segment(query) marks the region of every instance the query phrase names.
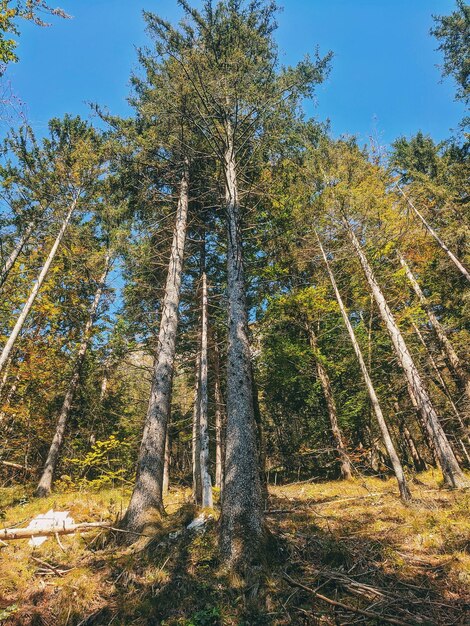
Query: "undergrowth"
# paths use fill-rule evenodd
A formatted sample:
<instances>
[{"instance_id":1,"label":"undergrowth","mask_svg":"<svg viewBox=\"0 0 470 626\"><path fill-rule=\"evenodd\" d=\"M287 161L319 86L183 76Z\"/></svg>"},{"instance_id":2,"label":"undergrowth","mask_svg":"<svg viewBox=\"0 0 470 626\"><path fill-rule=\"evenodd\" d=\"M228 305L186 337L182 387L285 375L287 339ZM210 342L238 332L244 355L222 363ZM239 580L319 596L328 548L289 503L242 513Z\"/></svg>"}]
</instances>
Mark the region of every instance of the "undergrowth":
<instances>
[{"instance_id":1,"label":"undergrowth","mask_svg":"<svg viewBox=\"0 0 470 626\"><path fill-rule=\"evenodd\" d=\"M469 624L470 560L470 493L448 491L439 486L437 473L427 472L413 486L414 501L405 507L396 496L396 483L371 478L313 484L295 484L271 488L266 518L272 538L267 565L251 572L248 580L242 580L227 572L219 557L217 545L217 511L200 532L187 531L186 526L198 513L190 502L189 490L172 490L167 499L167 513L153 538L140 540L132 549L120 547L103 531L61 537L59 544L53 537L34 549L25 540L10 542L0 547L0 622L6 626L122 626L130 624L137 626L241 626L303 624L386 624L393 619L406 624ZM104 520L114 524L124 510L130 494L126 489L56 493L46 499L35 499L27 488L0 489L0 508L3 526L25 526L36 515L51 509L68 510L76 522ZM319 594L347 607L328 604ZM380 617L360 615L361 610Z\"/></svg>"}]
</instances>

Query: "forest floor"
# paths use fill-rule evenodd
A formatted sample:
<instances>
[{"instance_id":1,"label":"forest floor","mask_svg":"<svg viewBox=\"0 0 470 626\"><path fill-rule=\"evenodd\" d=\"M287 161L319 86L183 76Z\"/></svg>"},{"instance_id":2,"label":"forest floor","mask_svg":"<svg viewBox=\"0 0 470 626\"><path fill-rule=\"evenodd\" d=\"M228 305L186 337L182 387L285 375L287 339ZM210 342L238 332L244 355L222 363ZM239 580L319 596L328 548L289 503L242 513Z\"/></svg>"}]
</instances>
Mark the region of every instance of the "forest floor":
<instances>
[{"instance_id":1,"label":"forest floor","mask_svg":"<svg viewBox=\"0 0 470 626\"><path fill-rule=\"evenodd\" d=\"M227 573L217 557L217 519L210 520L199 533L185 529L196 513L189 501L189 490L172 490L167 499L167 512L157 535L150 540L142 538L133 550L119 547L102 531L51 538L38 548L29 547L27 539L0 544L0 622L6 626L93 626L97 625L240 626L303 624L391 624L470 625L470 494L440 489L437 473L427 472L412 484L414 501L406 507L398 500L394 481L365 478L349 482L301 483L270 488L267 522L272 536L267 564L252 573L248 584ZM33 517L50 509L68 510L76 522L108 520L112 524L125 508L130 492L120 489L95 492L69 491L38 501L27 487L0 488L1 527L26 526Z\"/></svg>"}]
</instances>

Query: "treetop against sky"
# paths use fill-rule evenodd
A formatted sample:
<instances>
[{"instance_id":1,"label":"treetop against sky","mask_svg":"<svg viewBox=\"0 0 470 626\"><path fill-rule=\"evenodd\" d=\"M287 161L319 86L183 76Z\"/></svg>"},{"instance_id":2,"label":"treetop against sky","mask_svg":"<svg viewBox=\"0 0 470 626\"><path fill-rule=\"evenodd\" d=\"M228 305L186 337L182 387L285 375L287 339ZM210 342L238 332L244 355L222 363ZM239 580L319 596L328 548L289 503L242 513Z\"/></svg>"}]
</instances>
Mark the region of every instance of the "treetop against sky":
<instances>
[{"instance_id":1,"label":"treetop against sky","mask_svg":"<svg viewBox=\"0 0 470 626\"><path fill-rule=\"evenodd\" d=\"M321 55L331 50L335 53L329 79L318 90L316 107L308 103L307 112L323 120L330 119L334 135L355 134L364 142L372 135L382 144L391 143L398 135L410 135L421 129L438 140L448 137L463 115L463 104L453 101L455 89L450 79L441 80L442 55L436 51L437 41L428 33L433 24L432 15L450 14L455 8L454 0L431 0L410 2L406 0L283 0L277 35L282 63L294 63L306 53L313 53L318 44ZM39 134L46 130L48 119L68 112L88 116L90 102L97 102L116 114L125 115L129 110L126 100L130 92L129 73L137 67L136 48L147 44L142 9L155 12L173 22L182 14L175 0L80 0L65 0L59 4L74 19L56 20L50 28L40 28L28 23L22 23L18 47L19 63L9 67L5 78L10 79L19 98L25 102L29 120Z\"/></svg>"}]
</instances>

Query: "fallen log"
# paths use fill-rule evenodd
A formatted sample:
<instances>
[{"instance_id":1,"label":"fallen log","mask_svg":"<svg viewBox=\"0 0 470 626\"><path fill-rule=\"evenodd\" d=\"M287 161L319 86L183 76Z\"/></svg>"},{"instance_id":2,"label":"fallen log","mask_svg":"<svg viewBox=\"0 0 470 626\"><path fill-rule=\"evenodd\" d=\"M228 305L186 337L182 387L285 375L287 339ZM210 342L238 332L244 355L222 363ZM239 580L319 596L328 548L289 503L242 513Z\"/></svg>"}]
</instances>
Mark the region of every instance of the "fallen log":
<instances>
[{"instance_id":1,"label":"fallen log","mask_svg":"<svg viewBox=\"0 0 470 626\"><path fill-rule=\"evenodd\" d=\"M8 528L0 529L0 537L3 541L23 539L35 537L45 537L58 535L73 534L77 532L87 532L99 528L113 529L107 522L94 522L88 523L86 522L63 527L57 526L52 526L48 528L36 528L32 529L26 528Z\"/></svg>"}]
</instances>

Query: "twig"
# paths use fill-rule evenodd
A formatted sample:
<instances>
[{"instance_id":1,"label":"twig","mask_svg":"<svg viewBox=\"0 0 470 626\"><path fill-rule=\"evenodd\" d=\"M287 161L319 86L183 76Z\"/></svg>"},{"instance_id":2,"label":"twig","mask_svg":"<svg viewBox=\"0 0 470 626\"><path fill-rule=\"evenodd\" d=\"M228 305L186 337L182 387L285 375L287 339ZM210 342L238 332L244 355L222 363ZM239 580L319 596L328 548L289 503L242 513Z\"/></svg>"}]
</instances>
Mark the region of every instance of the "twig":
<instances>
[{"instance_id":1,"label":"twig","mask_svg":"<svg viewBox=\"0 0 470 626\"><path fill-rule=\"evenodd\" d=\"M350 606L338 601L333 600L294 580L291 577L284 573L283 577L289 585L296 587L313 594L314 596L327 603L353 613L359 614L379 620L385 623L395 624L399 626L410 626L406 622L374 612L365 610Z\"/></svg>"}]
</instances>

